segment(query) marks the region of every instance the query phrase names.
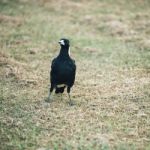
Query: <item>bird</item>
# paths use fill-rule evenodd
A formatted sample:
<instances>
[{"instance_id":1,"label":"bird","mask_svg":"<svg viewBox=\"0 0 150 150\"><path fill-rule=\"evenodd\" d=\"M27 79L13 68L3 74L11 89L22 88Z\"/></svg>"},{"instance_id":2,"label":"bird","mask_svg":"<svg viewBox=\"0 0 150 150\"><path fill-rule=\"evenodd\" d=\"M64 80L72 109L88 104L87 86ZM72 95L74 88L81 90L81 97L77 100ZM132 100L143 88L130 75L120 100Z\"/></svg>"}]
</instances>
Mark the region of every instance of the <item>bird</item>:
<instances>
[{"instance_id":1,"label":"bird","mask_svg":"<svg viewBox=\"0 0 150 150\"><path fill-rule=\"evenodd\" d=\"M60 93L61 95L61 100L62 98L62 94L64 91L66 87L69 99L69 104L72 105L73 105L70 94L72 86L74 85L76 72L76 65L75 60L70 57L70 41L68 39L64 38L61 38L58 43L60 44L60 51L57 57L52 60L50 74L50 83L51 83L49 91L48 100L50 102L52 98L52 93L54 89L55 91L55 93L58 94Z\"/></svg>"}]
</instances>

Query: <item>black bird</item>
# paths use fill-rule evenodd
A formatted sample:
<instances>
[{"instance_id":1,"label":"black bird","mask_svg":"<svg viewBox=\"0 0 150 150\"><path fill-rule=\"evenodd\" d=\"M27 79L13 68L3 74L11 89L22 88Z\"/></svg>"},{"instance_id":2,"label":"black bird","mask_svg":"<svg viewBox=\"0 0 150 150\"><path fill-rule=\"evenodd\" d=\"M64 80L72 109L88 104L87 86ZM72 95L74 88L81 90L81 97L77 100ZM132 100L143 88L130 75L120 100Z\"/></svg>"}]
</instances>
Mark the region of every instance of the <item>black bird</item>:
<instances>
[{"instance_id":1,"label":"black bird","mask_svg":"<svg viewBox=\"0 0 150 150\"><path fill-rule=\"evenodd\" d=\"M63 93L65 88L67 88L67 92L69 97L70 102L69 100L70 105L73 104L71 100L70 93L71 88L73 85L75 80L76 68L75 60L73 60L70 56L70 43L68 39L64 39L64 38L60 40L59 43L61 47L59 55L55 58L52 61L50 75L51 88L50 86L48 101L52 100L51 99L51 94L55 88L55 92L56 94L61 93L61 94Z\"/></svg>"}]
</instances>

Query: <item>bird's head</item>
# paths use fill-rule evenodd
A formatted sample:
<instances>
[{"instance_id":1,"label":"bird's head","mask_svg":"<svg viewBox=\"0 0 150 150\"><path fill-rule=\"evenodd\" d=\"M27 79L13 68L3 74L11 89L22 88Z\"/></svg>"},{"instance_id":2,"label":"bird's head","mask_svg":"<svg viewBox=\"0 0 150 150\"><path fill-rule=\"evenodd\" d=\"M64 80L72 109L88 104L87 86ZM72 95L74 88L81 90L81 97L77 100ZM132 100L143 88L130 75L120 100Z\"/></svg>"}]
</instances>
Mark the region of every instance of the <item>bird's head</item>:
<instances>
[{"instance_id":1,"label":"bird's head","mask_svg":"<svg viewBox=\"0 0 150 150\"><path fill-rule=\"evenodd\" d=\"M68 39L62 38L64 39L60 39L60 41L58 43L62 46L67 47L65 46L70 46L70 43Z\"/></svg>"}]
</instances>

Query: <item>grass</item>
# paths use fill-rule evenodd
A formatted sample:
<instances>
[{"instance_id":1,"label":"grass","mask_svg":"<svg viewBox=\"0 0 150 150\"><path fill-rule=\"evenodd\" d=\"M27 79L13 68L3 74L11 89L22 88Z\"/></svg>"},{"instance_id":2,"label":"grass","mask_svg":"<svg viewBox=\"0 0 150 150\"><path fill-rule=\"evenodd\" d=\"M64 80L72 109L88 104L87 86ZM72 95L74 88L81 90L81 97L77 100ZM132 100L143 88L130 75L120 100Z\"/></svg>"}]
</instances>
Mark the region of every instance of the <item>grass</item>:
<instances>
[{"instance_id":1,"label":"grass","mask_svg":"<svg viewBox=\"0 0 150 150\"><path fill-rule=\"evenodd\" d=\"M73 149L84 150L97 149L107 150L111 149L124 150L132 149L147 150L150 148L150 106L149 102L150 96L150 43L149 38L150 12L148 0L138 0L129 1L95 0L91 1L83 0L61 0L58 2L46 0L41 0L37 2L26 0L2 0L0 3L0 103L0 150L10 149L36 149L40 150L53 149L61 149L68 150ZM50 61L58 54L59 47L57 41L62 37L68 37L71 41L71 56L76 59L77 69L76 81L72 91L72 98L77 104L71 108L68 104L68 98L65 92L62 102L58 96L55 96L53 102L49 104L44 101L48 94Z\"/></svg>"}]
</instances>

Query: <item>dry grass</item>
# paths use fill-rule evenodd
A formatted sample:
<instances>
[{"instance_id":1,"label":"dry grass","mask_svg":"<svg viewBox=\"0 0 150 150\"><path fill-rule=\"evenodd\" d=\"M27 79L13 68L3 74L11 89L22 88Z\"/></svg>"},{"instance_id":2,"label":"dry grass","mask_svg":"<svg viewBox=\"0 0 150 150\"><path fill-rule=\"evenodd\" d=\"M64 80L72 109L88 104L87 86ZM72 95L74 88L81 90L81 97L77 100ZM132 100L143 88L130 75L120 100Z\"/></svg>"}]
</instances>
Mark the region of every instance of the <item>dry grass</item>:
<instances>
[{"instance_id":1,"label":"dry grass","mask_svg":"<svg viewBox=\"0 0 150 150\"><path fill-rule=\"evenodd\" d=\"M0 149L36 149L40 150L53 149L62 149L66 150L73 149L77 149L81 150L88 149L116 149L120 150L131 149L137 149L141 150L150 149L150 105L149 101L150 97L150 43L149 39L150 27L150 10L149 8L150 4L148 0L118 1L120 0L113 1L95 0L91 1L83 0L60 0L57 2L53 0L42 0L38 1L20 0L2 0L0 3L0 30L1 34L0 41L0 107L1 114L0 119ZM71 39L72 47L71 46L72 56L76 59L77 67L77 75L75 85L72 90L72 98L77 104L71 108L68 104L68 98L65 92L62 102L58 96L55 96L52 103L47 103L44 101L48 93L50 60L58 53L59 48L57 42L62 37L67 37Z\"/></svg>"}]
</instances>

